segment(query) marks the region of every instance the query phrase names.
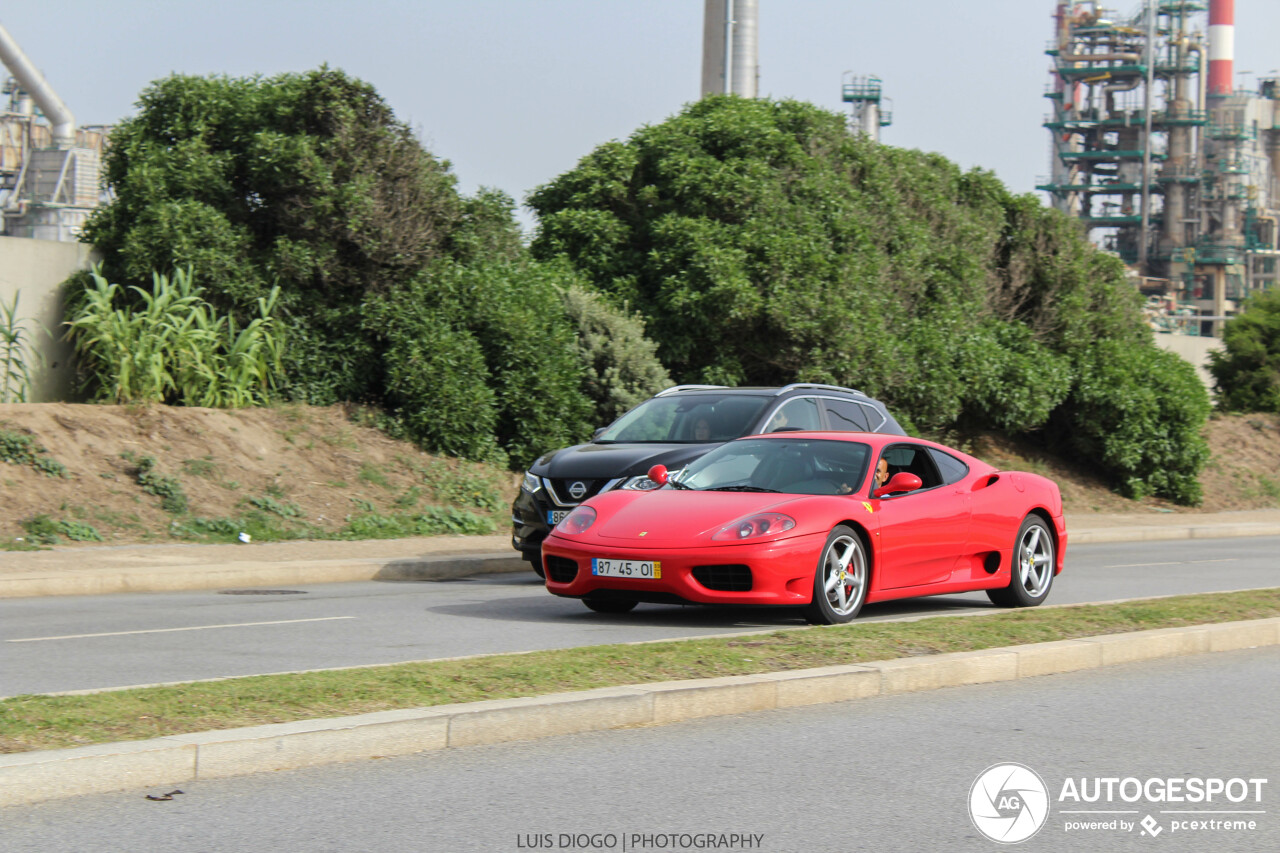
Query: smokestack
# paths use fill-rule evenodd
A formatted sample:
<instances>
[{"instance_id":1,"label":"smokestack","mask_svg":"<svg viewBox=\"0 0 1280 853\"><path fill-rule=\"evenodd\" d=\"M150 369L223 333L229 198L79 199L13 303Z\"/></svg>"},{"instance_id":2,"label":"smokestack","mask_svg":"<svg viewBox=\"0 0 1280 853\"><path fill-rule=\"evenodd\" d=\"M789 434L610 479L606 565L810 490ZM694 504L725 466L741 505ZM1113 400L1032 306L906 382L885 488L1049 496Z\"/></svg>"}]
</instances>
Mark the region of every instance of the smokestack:
<instances>
[{"instance_id":1,"label":"smokestack","mask_svg":"<svg viewBox=\"0 0 1280 853\"><path fill-rule=\"evenodd\" d=\"M1234 0L1210 0L1209 9L1208 96L1229 96L1233 90L1234 34Z\"/></svg>"},{"instance_id":2,"label":"smokestack","mask_svg":"<svg viewBox=\"0 0 1280 853\"><path fill-rule=\"evenodd\" d=\"M704 33L701 93L709 94L734 93L751 99L757 96L758 58L758 0L704 0Z\"/></svg>"}]
</instances>

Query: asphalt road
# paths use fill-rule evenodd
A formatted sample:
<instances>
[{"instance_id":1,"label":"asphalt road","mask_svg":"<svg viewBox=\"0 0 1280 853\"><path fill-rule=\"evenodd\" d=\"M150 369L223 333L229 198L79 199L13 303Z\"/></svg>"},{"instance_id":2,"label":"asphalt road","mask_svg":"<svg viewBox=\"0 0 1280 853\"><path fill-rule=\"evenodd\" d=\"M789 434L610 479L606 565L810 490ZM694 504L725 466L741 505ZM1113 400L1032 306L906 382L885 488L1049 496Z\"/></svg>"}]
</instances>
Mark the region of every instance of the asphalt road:
<instances>
[{"instance_id":1,"label":"asphalt road","mask_svg":"<svg viewBox=\"0 0 1280 853\"><path fill-rule=\"evenodd\" d=\"M293 587L281 594L227 594L223 591L0 600L0 696L418 660L467 655L730 633L803 624L798 611L778 609L726 609L645 605L622 617L593 614L578 602L549 596L533 573L485 576L448 582L377 582ZM1280 585L1280 537L1073 546L1048 601L1055 604ZM993 610L982 593L868 605L860 619L880 620Z\"/></svg>"},{"instance_id":2,"label":"asphalt road","mask_svg":"<svg viewBox=\"0 0 1280 853\"><path fill-rule=\"evenodd\" d=\"M1280 847L1280 720L1274 685L1280 684L1280 648L1267 648L1119 666L1085 672L696 721L657 728L628 729L189 784L170 801L148 801L143 789L0 810L0 837L5 853L118 850L149 851L481 851L507 853L528 850L690 850L679 839L739 834L759 840L718 849L795 853L1002 849L979 834L968 814L970 789L986 768L1017 761L1039 774L1048 792L1048 813L1038 834L1013 848L1028 851L1275 851ZM1225 788L1247 796L1237 802L1220 793L1210 802L1127 801L1118 794L1096 802L1061 800L1068 777L1085 792L1101 778L1135 779L1153 793L1163 789L1165 779L1245 780ZM1254 821L1253 829L1175 829L1173 821ZM1132 829L1067 829L1068 823L1124 820ZM1140 834L1149 815L1156 836Z\"/></svg>"}]
</instances>

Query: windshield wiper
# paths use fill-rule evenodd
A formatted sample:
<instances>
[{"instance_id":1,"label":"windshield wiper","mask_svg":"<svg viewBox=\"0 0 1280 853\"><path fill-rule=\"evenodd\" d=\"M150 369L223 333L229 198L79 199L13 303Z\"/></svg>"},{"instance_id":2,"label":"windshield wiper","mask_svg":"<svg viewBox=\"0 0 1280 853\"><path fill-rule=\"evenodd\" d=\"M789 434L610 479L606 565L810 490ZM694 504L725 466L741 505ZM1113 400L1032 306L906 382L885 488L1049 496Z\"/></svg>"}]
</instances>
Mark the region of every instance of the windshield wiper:
<instances>
[{"instance_id":1,"label":"windshield wiper","mask_svg":"<svg viewBox=\"0 0 1280 853\"><path fill-rule=\"evenodd\" d=\"M779 490L747 485L736 485L732 486L717 487L705 489L707 491L726 491L749 492L755 492L778 493Z\"/></svg>"}]
</instances>

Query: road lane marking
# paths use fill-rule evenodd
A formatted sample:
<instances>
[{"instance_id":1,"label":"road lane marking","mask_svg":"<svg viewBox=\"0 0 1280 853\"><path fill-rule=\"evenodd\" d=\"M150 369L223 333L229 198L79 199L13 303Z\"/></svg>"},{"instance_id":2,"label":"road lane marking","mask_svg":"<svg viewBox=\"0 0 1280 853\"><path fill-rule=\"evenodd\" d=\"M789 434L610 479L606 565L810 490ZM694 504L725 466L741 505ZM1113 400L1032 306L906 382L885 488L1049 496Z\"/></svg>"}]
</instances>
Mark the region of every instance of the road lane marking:
<instances>
[{"instance_id":1,"label":"road lane marking","mask_svg":"<svg viewBox=\"0 0 1280 853\"><path fill-rule=\"evenodd\" d=\"M1153 567L1179 565L1211 563L1234 562L1240 558L1220 558L1216 559L1194 560L1142 563L1132 564L1122 564L1104 565L1103 568Z\"/></svg>"},{"instance_id":2,"label":"road lane marking","mask_svg":"<svg viewBox=\"0 0 1280 853\"><path fill-rule=\"evenodd\" d=\"M8 639L7 643L18 643L117 636L231 628L289 624L353 619L358 618L353 616L335 616L303 619L240 623L158 629L148 629L129 631L96 633L30 638Z\"/></svg>"}]
</instances>

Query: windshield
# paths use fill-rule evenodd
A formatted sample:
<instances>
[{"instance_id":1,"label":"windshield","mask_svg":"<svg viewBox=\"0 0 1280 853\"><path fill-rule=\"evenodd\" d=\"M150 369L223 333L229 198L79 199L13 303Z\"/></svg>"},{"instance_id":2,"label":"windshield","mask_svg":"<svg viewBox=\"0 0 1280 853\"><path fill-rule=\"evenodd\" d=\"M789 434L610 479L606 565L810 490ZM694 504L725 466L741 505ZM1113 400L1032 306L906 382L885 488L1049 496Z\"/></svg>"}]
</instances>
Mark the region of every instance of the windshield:
<instances>
[{"instance_id":1,"label":"windshield","mask_svg":"<svg viewBox=\"0 0 1280 853\"><path fill-rule=\"evenodd\" d=\"M596 442L657 443L687 443L722 442L745 435L756 422L770 398L766 396L732 395L710 393L651 398L619 418L597 438Z\"/></svg>"},{"instance_id":2,"label":"windshield","mask_svg":"<svg viewBox=\"0 0 1280 853\"><path fill-rule=\"evenodd\" d=\"M865 475L870 452L868 445L859 442L824 439L762 439L732 441L690 463L675 479L675 486L696 490L719 491L751 491L814 495L831 494L850 494L857 490Z\"/></svg>"}]
</instances>

